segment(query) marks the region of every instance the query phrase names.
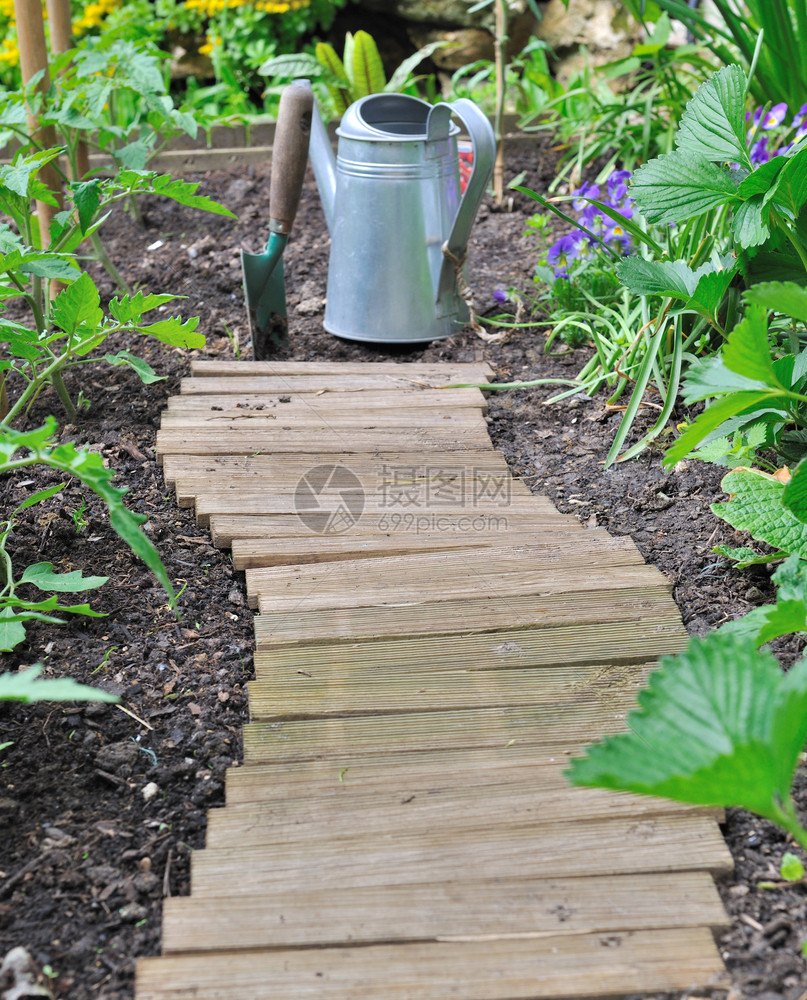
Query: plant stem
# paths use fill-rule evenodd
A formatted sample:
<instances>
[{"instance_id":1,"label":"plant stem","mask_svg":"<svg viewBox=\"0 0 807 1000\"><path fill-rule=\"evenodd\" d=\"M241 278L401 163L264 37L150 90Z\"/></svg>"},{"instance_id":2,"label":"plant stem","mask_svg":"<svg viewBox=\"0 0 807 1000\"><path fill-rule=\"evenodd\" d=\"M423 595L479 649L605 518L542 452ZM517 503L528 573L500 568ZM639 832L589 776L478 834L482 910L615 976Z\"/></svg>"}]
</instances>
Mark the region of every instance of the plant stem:
<instances>
[{"instance_id":1,"label":"plant stem","mask_svg":"<svg viewBox=\"0 0 807 1000\"><path fill-rule=\"evenodd\" d=\"M506 46L508 41L507 30L507 7L506 0L495 0L495 63L496 103L494 125L496 148L496 157L494 165L493 180L495 202L498 207L502 206L504 201L503 184L504 159L503 138L503 119L506 89Z\"/></svg>"},{"instance_id":2,"label":"plant stem","mask_svg":"<svg viewBox=\"0 0 807 1000\"><path fill-rule=\"evenodd\" d=\"M96 257L116 284L121 292L127 295L131 294L131 290L125 280L116 267L109 256L97 232L90 233L90 238Z\"/></svg>"}]
</instances>

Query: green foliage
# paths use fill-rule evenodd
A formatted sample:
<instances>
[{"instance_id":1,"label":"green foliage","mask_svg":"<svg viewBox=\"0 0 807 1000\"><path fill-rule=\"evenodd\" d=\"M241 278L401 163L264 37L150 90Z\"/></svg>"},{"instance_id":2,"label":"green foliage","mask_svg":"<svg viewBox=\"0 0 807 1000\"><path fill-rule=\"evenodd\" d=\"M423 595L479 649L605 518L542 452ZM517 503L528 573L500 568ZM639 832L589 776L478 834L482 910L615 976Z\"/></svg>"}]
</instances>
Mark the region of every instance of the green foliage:
<instances>
[{"instance_id":1,"label":"green foliage","mask_svg":"<svg viewBox=\"0 0 807 1000\"><path fill-rule=\"evenodd\" d=\"M260 74L272 78L272 90L281 89L289 79L308 78L313 80L319 106L326 115L340 117L353 102L371 93L390 92L405 93L418 96L417 85L419 78L414 75L416 68L446 42L440 41L429 43L404 60L387 81L374 39L365 30L347 34L342 58L329 43L317 43L314 56L307 54L283 55L268 59L259 69Z\"/></svg>"},{"instance_id":2,"label":"green foliage","mask_svg":"<svg viewBox=\"0 0 807 1000\"><path fill-rule=\"evenodd\" d=\"M0 674L0 701L17 701L27 703L42 701L94 701L115 703L120 700L117 696L76 682L69 678L39 679L43 671L42 664L36 664L26 670L18 672L9 672ZM0 744L0 750L13 744L10 743Z\"/></svg>"},{"instance_id":3,"label":"green foliage","mask_svg":"<svg viewBox=\"0 0 807 1000\"><path fill-rule=\"evenodd\" d=\"M655 0L655 6L685 25L689 32L719 60L727 64L740 64L747 69L756 65L750 89L760 104L784 102L795 108L803 103L807 92L807 68L804 64L803 54L807 41L807 12L802 0L744 0L742 14L733 0L714 0L708 19L704 12L682 0ZM645 0L627 0L627 6L639 16ZM757 52L757 44L761 34L762 43Z\"/></svg>"},{"instance_id":4,"label":"green foliage","mask_svg":"<svg viewBox=\"0 0 807 1000\"><path fill-rule=\"evenodd\" d=\"M573 784L629 791L710 806L741 806L777 823L807 848L807 831L799 822L791 793L793 777L807 738L807 658L783 674L772 654L758 650L754 639L738 637L718 631L705 638L692 638L682 655L664 658L637 699L639 708L628 716L628 731L588 747L583 758L574 760L567 774Z\"/></svg>"}]
</instances>

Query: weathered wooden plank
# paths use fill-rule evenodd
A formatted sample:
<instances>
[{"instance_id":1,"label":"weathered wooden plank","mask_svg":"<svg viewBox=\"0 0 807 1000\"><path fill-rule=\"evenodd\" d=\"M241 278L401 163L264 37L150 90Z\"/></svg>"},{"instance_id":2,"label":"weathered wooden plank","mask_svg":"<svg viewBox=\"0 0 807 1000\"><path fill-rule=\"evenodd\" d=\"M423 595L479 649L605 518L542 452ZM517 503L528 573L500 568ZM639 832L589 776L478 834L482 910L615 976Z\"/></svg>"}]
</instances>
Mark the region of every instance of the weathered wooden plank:
<instances>
[{"instance_id":1,"label":"weathered wooden plank","mask_svg":"<svg viewBox=\"0 0 807 1000\"><path fill-rule=\"evenodd\" d=\"M316 412L325 415L340 411L353 412L358 409L364 412L377 409L387 411L403 409L407 411L440 409L449 413L468 408L483 412L487 411L487 399L479 388L436 389L413 386L405 389L384 390L360 389L342 391L336 388L318 394L281 392L275 393L253 393L235 395L231 393L197 393L170 397L167 402L167 413L194 415L204 412L220 417L227 413L238 415L248 412L277 411L278 416L286 412Z\"/></svg>"},{"instance_id":2,"label":"weathered wooden plank","mask_svg":"<svg viewBox=\"0 0 807 1000\"><path fill-rule=\"evenodd\" d=\"M489 549L505 544L529 544L538 540L543 532L560 528L566 531L567 523L537 518L530 526L499 526L498 522L479 516L477 528L473 528L474 518L464 515L449 518L433 515L437 530L420 532L412 530L350 536L338 535L320 535L289 539L266 538L262 539L237 538L231 541L233 564L239 570L294 564L322 563L337 560L374 558L404 554L435 552L454 549L481 548ZM463 529L463 523L470 523L471 527Z\"/></svg>"},{"instance_id":3,"label":"weathered wooden plank","mask_svg":"<svg viewBox=\"0 0 807 1000\"><path fill-rule=\"evenodd\" d=\"M189 434L199 433L232 434L246 431L277 433L284 431L310 428L313 435L327 428L333 432L349 429L404 428L410 423L415 423L419 428L450 427L456 434L471 432L480 428L488 429L485 420L480 410L473 408L459 408L447 414L443 409L419 408L411 413L407 411L403 416L399 410L364 409L358 406L351 410L340 410L331 412L302 408L293 411L281 410L250 411L232 414L163 411L160 427L165 430L185 429Z\"/></svg>"},{"instance_id":4,"label":"weathered wooden plank","mask_svg":"<svg viewBox=\"0 0 807 1000\"><path fill-rule=\"evenodd\" d=\"M273 480L241 477L229 479L217 474L182 476L174 481L179 506L189 506L196 502L205 513L218 503L224 513L285 513L294 512L313 513L316 504L328 510L344 502L345 491L356 515L375 510L398 516L384 529L413 522L415 515L447 513L457 515L478 515L484 518L512 509L527 513L545 510L555 521L561 518L546 499L535 496L522 481L509 479L505 474L471 474L460 477L437 475L404 485L393 486L391 481L377 481L374 476L360 477L348 466L325 465L322 469L313 465L303 477ZM319 498L313 495L314 489L322 490ZM464 530L472 530L472 522L468 521ZM336 477L330 485L326 479Z\"/></svg>"},{"instance_id":5,"label":"weathered wooden plank","mask_svg":"<svg viewBox=\"0 0 807 1000\"><path fill-rule=\"evenodd\" d=\"M228 806L249 802L292 801L302 798L315 797L319 800L345 801L356 796L373 796L393 791L403 799L412 794L428 794L436 789L462 788L531 780L535 791L555 791L569 788L568 782L563 773L569 762L568 752L562 751L552 757L541 745L525 746L514 743L501 743L492 747L414 751L403 754L391 752L360 756L347 749L341 757L290 762L257 763L252 761L245 766L233 766L226 771L226 800ZM624 728L624 721L611 728Z\"/></svg>"},{"instance_id":6,"label":"weathered wooden plank","mask_svg":"<svg viewBox=\"0 0 807 1000\"><path fill-rule=\"evenodd\" d=\"M624 681L622 665L646 661L648 655L675 652L684 647L688 636L678 621L670 620L648 643L645 624L634 627L596 626L548 630L537 636L530 631L510 638L511 632L497 633L493 645L488 634L469 637L457 636L440 645L450 647L447 662L424 646L399 653L397 641L373 644L373 652L381 653L377 661L367 655L351 656L356 647L342 648L343 660L328 667L310 657L304 670L294 665L281 666L277 652L261 653L256 669L258 680L248 683L251 721L289 720L432 711L463 710L561 704L589 686L604 687ZM597 643L597 632L608 630L606 641ZM316 654L318 646L301 647ZM553 649L557 636L561 650Z\"/></svg>"},{"instance_id":7,"label":"weathered wooden plank","mask_svg":"<svg viewBox=\"0 0 807 1000\"><path fill-rule=\"evenodd\" d=\"M395 370L363 374L328 374L324 373L282 374L277 373L264 375L252 374L224 376L200 376L195 373L191 377L182 379L180 385L180 394L278 394L344 392L355 390L357 394L362 391L398 390L433 387L441 389L460 388L487 382L488 378L475 377L472 373L464 374L457 369L434 374L411 372L408 365L395 366Z\"/></svg>"},{"instance_id":8,"label":"weathered wooden plank","mask_svg":"<svg viewBox=\"0 0 807 1000\"><path fill-rule=\"evenodd\" d=\"M364 482L376 489L405 477L408 483L421 483L439 477L455 479L471 473L478 478L487 475L512 480L505 458L500 451L489 449L476 452L464 452L459 456L455 450L447 453L372 450L368 453L352 452L337 453L317 452L302 454L288 453L257 455L166 455L163 464L163 475L167 485L172 486L179 477L253 478L263 481L272 480L281 485L294 484L314 466L322 464L346 466Z\"/></svg>"},{"instance_id":9,"label":"weathered wooden plank","mask_svg":"<svg viewBox=\"0 0 807 1000\"><path fill-rule=\"evenodd\" d=\"M380 639L402 636L464 634L511 629L543 628L570 624L587 625L618 621L646 622L649 629L678 611L673 609L669 583L661 580L658 585L632 589L599 591L583 590L562 595L491 597L426 602L408 606L335 609L307 612L269 612L255 617L256 647L263 652L284 645L310 645L321 642L326 636L331 643L373 638ZM237 539L232 542L234 565L239 566L242 551L247 551L248 542Z\"/></svg>"},{"instance_id":10,"label":"weathered wooden plank","mask_svg":"<svg viewBox=\"0 0 807 1000\"><path fill-rule=\"evenodd\" d=\"M696 871L566 879L505 878L487 882L471 878L452 883L357 887L346 893L324 893L317 889L302 888L282 897L252 892L249 883L220 897L165 899L163 906L163 954L296 946L320 946L475 936L485 945L491 938L510 936L526 940L664 928L707 927L716 933L730 924L713 882L708 873Z\"/></svg>"},{"instance_id":11,"label":"weathered wooden plank","mask_svg":"<svg viewBox=\"0 0 807 1000\"><path fill-rule=\"evenodd\" d=\"M341 560L312 565L250 569L245 574L251 604L262 611L293 611L398 604L441 599L477 598L488 595L503 596L553 592L557 588L581 590L589 579L608 574L613 588L637 583L633 571L645 567L638 552L630 541L592 533L581 536L559 533L545 546L500 547L492 551L482 548L389 556L383 559ZM658 582L661 576L656 569L650 578Z\"/></svg>"},{"instance_id":12,"label":"weathered wooden plank","mask_svg":"<svg viewBox=\"0 0 807 1000\"><path fill-rule=\"evenodd\" d=\"M391 830L406 829L408 835L427 834L438 828L443 832L473 829L481 833L496 827L512 829L527 825L539 836L547 839L557 827L626 817L637 823L667 822L667 817L684 814L708 814L720 821L723 810L708 810L663 799L615 794L609 791L575 788L543 790L526 780L522 782L435 790L423 794L386 791L340 799L311 797L287 801L253 802L210 811L206 835L206 849L226 849L232 845L255 846L291 839L296 843L328 841L332 837L352 835L358 829L365 836L387 837Z\"/></svg>"},{"instance_id":13,"label":"weathered wooden plank","mask_svg":"<svg viewBox=\"0 0 807 1000\"><path fill-rule=\"evenodd\" d=\"M136 991L138 1000L274 1000L280 997L297 1000L444 1000L451 995L466 1000L586 1000L593 997L622 996L724 985L724 966L708 928L671 929L543 938L474 939L466 941L299 950L226 952L212 953L202 965L196 955L143 959L137 965Z\"/></svg>"},{"instance_id":14,"label":"weathered wooden plank","mask_svg":"<svg viewBox=\"0 0 807 1000\"><path fill-rule=\"evenodd\" d=\"M733 860L714 818L693 812L639 819L619 817L541 827L526 824L507 827L491 822L460 828L423 830L391 829L386 835L366 834L358 827L353 834L308 838L303 824L293 840L281 833L256 846L234 844L226 849L199 850L192 855L192 894L202 896L227 894L238 880L249 879L252 892L274 893L292 891L299 887L319 888L323 892L375 885L423 884L466 879L580 877L582 858L586 876L704 870L723 875L732 870Z\"/></svg>"},{"instance_id":15,"label":"weathered wooden plank","mask_svg":"<svg viewBox=\"0 0 807 1000\"><path fill-rule=\"evenodd\" d=\"M345 376L357 376L364 380L367 376L394 374L425 382L431 379L438 385L448 382L458 381L489 380L494 374L493 368L486 362L438 362L434 363L377 361L345 362L314 361L306 362L282 359L267 361L227 361L195 359L191 361L191 376L210 378L217 377L231 378L241 376L330 376L336 388Z\"/></svg>"},{"instance_id":16,"label":"weathered wooden plank","mask_svg":"<svg viewBox=\"0 0 807 1000\"><path fill-rule=\"evenodd\" d=\"M352 447L358 452L367 452L375 449L401 451L420 449L425 453L431 451L475 451L493 447L488 436L484 419L480 417L479 424L458 429L447 422L448 426L419 426L415 424L402 427L344 428L325 426L288 429L283 426L266 430L238 430L229 433L178 429L161 430L157 432L156 451L158 456L165 454L228 455L237 454L253 455L259 452L285 453L346 452Z\"/></svg>"},{"instance_id":17,"label":"weathered wooden plank","mask_svg":"<svg viewBox=\"0 0 807 1000\"><path fill-rule=\"evenodd\" d=\"M367 716L297 721L252 722L243 728L244 763L278 763L311 760L341 760L367 755L519 746L540 747L548 760L576 752L584 745L615 731L623 731L627 713L635 707L635 697L648 670L631 666L611 669L602 687L591 685L576 691L574 699L560 704L499 709L455 710L388 716Z\"/></svg>"}]
</instances>

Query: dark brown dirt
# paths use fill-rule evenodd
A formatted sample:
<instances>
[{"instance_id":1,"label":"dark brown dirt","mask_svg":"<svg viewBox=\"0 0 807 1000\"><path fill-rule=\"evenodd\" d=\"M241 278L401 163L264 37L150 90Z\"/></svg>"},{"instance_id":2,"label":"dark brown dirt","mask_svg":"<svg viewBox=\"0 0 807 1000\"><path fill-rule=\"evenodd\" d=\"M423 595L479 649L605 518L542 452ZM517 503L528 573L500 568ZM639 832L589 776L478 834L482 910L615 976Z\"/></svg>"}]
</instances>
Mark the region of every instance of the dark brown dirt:
<instances>
[{"instance_id":1,"label":"dark brown dirt","mask_svg":"<svg viewBox=\"0 0 807 1000\"><path fill-rule=\"evenodd\" d=\"M38 560L110 575L110 581L91 601L106 617L31 628L26 643L6 659L5 670L41 661L50 677L65 675L121 693L124 707L43 704L0 707L0 742L14 741L0 756L0 958L15 945L28 948L56 998L131 1000L135 958L159 952L162 898L188 892L190 853L204 845L206 809L222 804L224 771L240 760L240 728L246 720L245 683L251 675L252 617L246 608L243 578L167 491L154 455L155 432L164 402L188 371L189 353L141 343L127 346L145 356L167 380L144 388L130 371L96 364L81 373L91 408L63 437L89 444L103 455L130 489L129 506L149 516L147 529L161 551L170 577L182 590L178 622L151 576L110 530L100 506L87 495L88 523L77 532L70 513L81 505L82 489L73 483L49 502L22 512L10 548L17 569ZM620 415L606 411L603 398L575 397L551 408L540 405L548 390L519 390L491 397L491 434L516 474L587 524L632 537L645 557L670 577L687 628L700 634L774 596L767 572L732 572L711 550L719 540L737 544L735 533L711 514L709 504L720 498L720 470L692 462L665 473L654 451L605 473L601 465ZM208 344L199 357L232 358L232 336L249 356L239 257L242 239L256 248L266 236L269 170L251 168L201 175L202 191L224 202L241 217L236 224L148 198L143 204L144 229L120 212L103 227L109 249L132 283L185 296L184 315L199 315ZM807 934L807 886L760 890L757 882L774 878L787 844L779 830L738 810L729 812L724 831L736 862L736 875L721 887L734 926L719 944L733 978L732 999L806 1000L807 964L800 951ZM502 380L574 376L586 358L585 350L548 358L539 329L521 329L507 345L486 345L471 332L419 349L384 349L342 342L321 331L329 239L310 177L285 261L294 359L489 360ZM481 311L493 314L495 287L530 286L534 240L523 232L533 204L519 195L510 214L482 207L471 249L472 278ZM508 174L526 170L525 184L541 191L552 176L554 157L538 143L509 156ZM59 480L37 469L0 481L3 511L12 510L32 488ZM40 400L29 421L37 424L56 403L52 398ZM783 661L791 661L802 646L794 639L779 645ZM801 808L807 811L807 777L802 769L798 784ZM114 289L100 270L94 276L108 296Z\"/></svg>"}]
</instances>

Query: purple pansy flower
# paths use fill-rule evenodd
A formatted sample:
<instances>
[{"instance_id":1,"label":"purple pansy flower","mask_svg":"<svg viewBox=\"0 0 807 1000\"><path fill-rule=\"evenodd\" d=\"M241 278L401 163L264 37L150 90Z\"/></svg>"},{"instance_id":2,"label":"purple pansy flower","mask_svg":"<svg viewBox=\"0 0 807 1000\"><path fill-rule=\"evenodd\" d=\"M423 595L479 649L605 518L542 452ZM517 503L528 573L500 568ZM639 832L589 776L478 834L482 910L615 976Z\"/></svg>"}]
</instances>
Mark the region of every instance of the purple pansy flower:
<instances>
[{"instance_id":1,"label":"purple pansy flower","mask_svg":"<svg viewBox=\"0 0 807 1000\"><path fill-rule=\"evenodd\" d=\"M568 277L567 267L569 262L579 257L585 236L580 230L576 230L559 238L549 249L547 255L547 263L553 267L557 277Z\"/></svg>"},{"instance_id":2,"label":"purple pansy flower","mask_svg":"<svg viewBox=\"0 0 807 1000\"><path fill-rule=\"evenodd\" d=\"M497 288L493 293L493 297L496 302L502 305L508 301L508 297L506 292L502 288Z\"/></svg>"},{"instance_id":3,"label":"purple pansy flower","mask_svg":"<svg viewBox=\"0 0 807 1000\"><path fill-rule=\"evenodd\" d=\"M779 126L784 119L787 113L787 104L783 102L772 107L767 113L761 125L762 130L768 130Z\"/></svg>"},{"instance_id":4,"label":"purple pansy flower","mask_svg":"<svg viewBox=\"0 0 807 1000\"><path fill-rule=\"evenodd\" d=\"M593 206L588 205L588 200L594 200L599 198L600 193L600 189L598 185L594 183L584 183L578 190L572 204L574 208L577 212L584 212Z\"/></svg>"},{"instance_id":5,"label":"purple pansy flower","mask_svg":"<svg viewBox=\"0 0 807 1000\"><path fill-rule=\"evenodd\" d=\"M803 104L794 117L791 124L793 128L797 128L802 125L807 114L807 104Z\"/></svg>"},{"instance_id":6,"label":"purple pansy flower","mask_svg":"<svg viewBox=\"0 0 807 1000\"><path fill-rule=\"evenodd\" d=\"M762 137L751 147L750 154L750 158L752 165L756 167L768 162L770 158L770 154L767 148L767 137Z\"/></svg>"}]
</instances>

